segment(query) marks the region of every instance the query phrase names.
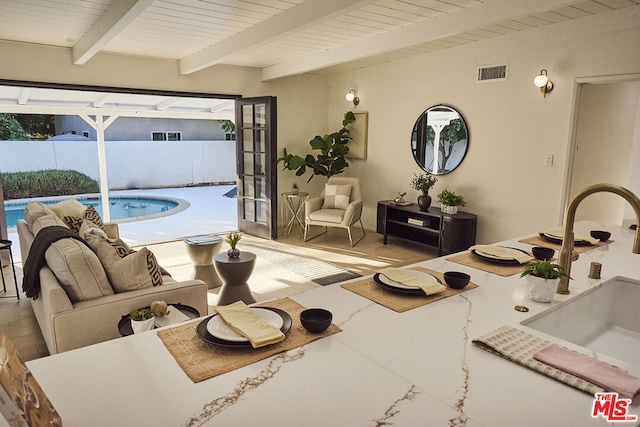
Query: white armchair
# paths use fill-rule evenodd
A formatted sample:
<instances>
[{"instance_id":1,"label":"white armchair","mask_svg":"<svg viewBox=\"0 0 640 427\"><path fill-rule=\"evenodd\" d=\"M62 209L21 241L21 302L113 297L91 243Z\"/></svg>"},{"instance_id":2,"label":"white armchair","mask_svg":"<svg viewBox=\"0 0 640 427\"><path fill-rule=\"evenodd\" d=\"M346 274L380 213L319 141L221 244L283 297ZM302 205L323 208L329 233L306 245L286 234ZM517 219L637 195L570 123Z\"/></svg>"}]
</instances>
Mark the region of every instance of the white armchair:
<instances>
[{"instance_id":1,"label":"white armchair","mask_svg":"<svg viewBox=\"0 0 640 427\"><path fill-rule=\"evenodd\" d=\"M322 192L320 197L311 198L305 204L305 221L304 240L305 242L326 233L328 227L335 227L347 229L351 247L356 244L365 236L365 231L361 219L363 204L361 187L359 178L345 177L330 177L327 182ZM354 243L352 237L351 228L356 222L360 222L363 235ZM326 230L308 239L309 230L310 226L324 226ZM331 194L326 193L328 189ZM332 197L336 191L335 197Z\"/></svg>"}]
</instances>

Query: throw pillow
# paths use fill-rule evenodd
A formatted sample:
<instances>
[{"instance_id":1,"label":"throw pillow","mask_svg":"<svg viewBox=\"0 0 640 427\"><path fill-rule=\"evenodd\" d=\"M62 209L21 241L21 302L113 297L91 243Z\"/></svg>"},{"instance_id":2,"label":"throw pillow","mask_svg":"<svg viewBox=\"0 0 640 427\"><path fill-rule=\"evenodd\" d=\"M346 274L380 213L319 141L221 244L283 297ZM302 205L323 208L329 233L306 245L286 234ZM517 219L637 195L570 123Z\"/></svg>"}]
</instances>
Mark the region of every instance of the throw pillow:
<instances>
[{"instance_id":1,"label":"throw pillow","mask_svg":"<svg viewBox=\"0 0 640 427\"><path fill-rule=\"evenodd\" d=\"M115 292L123 292L146 288L162 284L162 280L155 257L145 246L138 251L123 258L119 258L115 263L105 267L107 273Z\"/></svg>"},{"instance_id":2,"label":"throw pillow","mask_svg":"<svg viewBox=\"0 0 640 427\"><path fill-rule=\"evenodd\" d=\"M324 197L323 208L328 209L346 209L350 203L351 184L341 185L337 185L325 184L325 192Z\"/></svg>"},{"instance_id":3,"label":"throw pillow","mask_svg":"<svg viewBox=\"0 0 640 427\"><path fill-rule=\"evenodd\" d=\"M72 303L97 298L114 293L103 267L97 256L91 249L81 242L70 238L64 238L51 244L44 254L47 264L58 280Z\"/></svg>"},{"instance_id":4,"label":"throw pillow","mask_svg":"<svg viewBox=\"0 0 640 427\"><path fill-rule=\"evenodd\" d=\"M39 202L31 202L26 205L23 212L23 216L27 224L29 229L35 234L36 234L33 230L33 225L34 221L40 217L47 215L56 215L50 208L43 204Z\"/></svg>"},{"instance_id":5,"label":"throw pillow","mask_svg":"<svg viewBox=\"0 0 640 427\"><path fill-rule=\"evenodd\" d=\"M48 214L39 217L34 220L31 229L34 236L38 234L39 231L46 227L53 226L58 226L67 227L65 223L59 218L54 214Z\"/></svg>"},{"instance_id":6,"label":"throw pillow","mask_svg":"<svg viewBox=\"0 0 640 427\"><path fill-rule=\"evenodd\" d=\"M79 234L83 223L86 219L99 228L103 228L104 226L103 222L100 216L91 203L88 207L86 207L80 216L74 215L65 215L63 219L70 229L75 232Z\"/></svg>"},{"instance_id":7,"label":"throw pillow","mask_svg":"<svg viewBox=\"0 0 640 427\"><path fill-rule=\"evenodd\" d=\"M83 214L86 209L87 208L74 198L70 198L62 201L54 205L51 205L50 208L58 217L62 219L66 216L82 217Z\"/></svg>"},{"instance_id":8,"label":"throw pillow","mask_svg":"<svg viewBox=\"0 0 640 427\"><path fill-rule=\"evenodd\" d=\"M161 270L155 257L146 247L136 252L132 250L123 242L119 239L107 239L91 234L85 234L87 242L96 253L105 270L115 292L123 292L155 286L162 285L162 277ZM122 254L128 250L130 253Z\"/></svg>"}]
</instances>

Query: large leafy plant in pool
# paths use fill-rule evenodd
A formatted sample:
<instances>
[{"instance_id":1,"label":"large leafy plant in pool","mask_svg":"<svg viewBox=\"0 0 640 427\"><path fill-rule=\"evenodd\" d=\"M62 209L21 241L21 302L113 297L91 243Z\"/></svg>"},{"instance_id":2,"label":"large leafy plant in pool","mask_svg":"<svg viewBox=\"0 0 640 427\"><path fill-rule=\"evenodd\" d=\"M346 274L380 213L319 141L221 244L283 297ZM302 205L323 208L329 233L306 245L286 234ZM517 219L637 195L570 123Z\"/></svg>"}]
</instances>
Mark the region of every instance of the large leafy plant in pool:
<instances>
[{"instance_id":1,"label":"large leafy plant in pool","mask_svg":"<svg viewBox=\"0 0 640 427\"><path fill-rule=\"evenodd\" d=\"M336 132L322 136L317 135L309 142L312 149L321 151L315 156L312 154L307 154L304 158L287 152L286 147L284 150L284 155L276 160L278 163L283 162L284 166L283 170L289 170L296 171L296 176L302 176L307 172L307 168L311 169L312 173L307 182L317 175L322 175L328 178L341 173L349 166L345 158L349 151L348 142L352 139L350 135L347 126L356 120L353 112L349 111L344 116L342 128Z\"/></svg>"}]
</instances>

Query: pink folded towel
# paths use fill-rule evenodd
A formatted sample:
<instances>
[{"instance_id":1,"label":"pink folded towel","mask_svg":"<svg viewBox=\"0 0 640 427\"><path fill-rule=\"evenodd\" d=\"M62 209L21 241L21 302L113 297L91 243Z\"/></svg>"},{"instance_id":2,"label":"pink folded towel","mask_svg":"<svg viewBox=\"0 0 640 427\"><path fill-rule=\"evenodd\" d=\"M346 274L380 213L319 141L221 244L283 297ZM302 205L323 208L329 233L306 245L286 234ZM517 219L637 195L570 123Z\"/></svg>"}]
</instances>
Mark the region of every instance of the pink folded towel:
<instances>
[{"instance_id":1,"label":"pink folded towel","mask_svg":"<svg viewBox=\"0 0 640 427\"><path fill-rule=\"evenodd\" d=\"M625 371L612 365L597 360L591 357L561 346L556 344L552 344L534 353L534 359L581 378L599 386L608 391L617 392L623 397L633 399L634 396L640 392L640 379L629 374Z\"/></svg>"}]
</instances>

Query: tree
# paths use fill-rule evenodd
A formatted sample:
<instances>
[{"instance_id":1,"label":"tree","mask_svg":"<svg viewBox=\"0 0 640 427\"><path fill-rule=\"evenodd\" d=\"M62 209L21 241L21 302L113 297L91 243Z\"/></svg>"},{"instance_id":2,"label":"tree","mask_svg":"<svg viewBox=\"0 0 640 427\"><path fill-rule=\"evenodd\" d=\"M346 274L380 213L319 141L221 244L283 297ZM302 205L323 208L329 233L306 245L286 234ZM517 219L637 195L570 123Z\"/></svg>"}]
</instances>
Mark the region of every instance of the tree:
<instances>
[{"instance_id":1,"label":"tree","mask_svg":"<svg viewBox=\"0 0 640 427\"><path fill-rule=\"evenodd\" d=\"M345 127L356 120L354 113L350 111L344 115L343 126L339 131L324 136L316 135L309 143L312 149L321 151L315 158L312 154L308 154L303 158L300 156L288 153L285 147L283 156L277 159L277 163L284 162L284 170L296 170L296 176L303 176L309 167L314 173L309 177L308 182L316 175L322 175L328 177L342 173L348 164L345 158L349 151L348 143L351 138L349 135L349 130Z\"/></svg>"},{"instance_id":2,"label":"tree","mask_svg":"<svg viewBox=\"0 0 640 427\"><path fill-rule=\"evenodd\" d=\"M20 123L16 119L12 114L6 113L0 113L0 140L28 140L29 138L27 134Z\"/></svg>"},{"instance_id":3,"label":"tree","mask_svg":"<svg viewBox=\"0 0 640 427\"><path fill-rule=\"evenodd\" d=\"M55 128L54 115L40 114L18 114L15 118L22 126L31 139L45 139L55 135Z\"/></svg>"},{"instance_id":4,"label":"tree","mask_svg":"<svg viewBox=\"0 0 640 427\"><path fill-rule=\"evenodd\" d=\"M435 172L446 172L446 165L453 151L454 145L459 141L467 139L466 127L461 119L452 119L447 126L445 126L440 134L440 141L438 141L439 150L438 150L442 157L439 163L439 170ZM435 132L430 125L428 128L428 135L427 144L432 146L435 138Z\"/></svg>"}]
</instances>

